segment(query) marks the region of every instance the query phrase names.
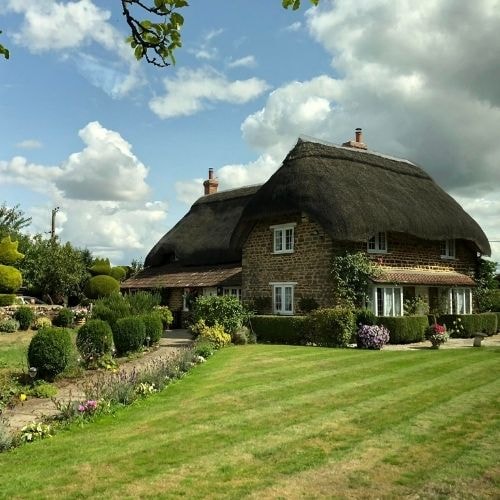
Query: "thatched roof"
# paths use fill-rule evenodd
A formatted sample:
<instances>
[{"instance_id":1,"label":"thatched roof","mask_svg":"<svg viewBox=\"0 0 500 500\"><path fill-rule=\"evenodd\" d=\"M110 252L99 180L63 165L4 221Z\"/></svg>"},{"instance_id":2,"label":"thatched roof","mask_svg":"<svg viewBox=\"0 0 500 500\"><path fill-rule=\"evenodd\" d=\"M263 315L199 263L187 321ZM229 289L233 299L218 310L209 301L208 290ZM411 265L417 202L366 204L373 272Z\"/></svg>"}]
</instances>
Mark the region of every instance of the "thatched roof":
<instances>
[{"instance_id":1,"label":"thatched roof","mask_svg":"<svg viewBox=\"0 0 500 500\"><path fill-rule=\"evenodd\" d=\"M178 261L185 265L195 265L220 264L234 262L241 262L241 245L230 248L229 244L231 235L249 199L256 193L260 186L251 186L207 195L200 198L193 204L190 210L150 251L145 260L145 267L164 265L171 262Z\"/></svg>"},{"instance_id":2,"label":"thatched roof","mask_svg":"<svg viewBox=\"0 0 500 500\"><path fill-rule=\"evenodd\" d=\"M172 263L161 266L145 268L136 275L128 279L120 285L122 289L142 289L171 288L200 287L208 287L221 286L226 287L237 286L241 286L241 265L237 264L233 264L206 266L183 266L178 263Z\"/></svg>"},{"instance_id":3,"label":"thatched roof","mask_svg":"<svg viewBox=\"0 0 500 500\"><path fill-rule=\"evenodd\" d=\"M319 222L334 240L365 241L376 232L381 231L408 233L420 238L432 240L457 239L470 240L484 254L489 255L491 251L487 238L479 226L461 207L454 199L441 189L423 169L408 161L393 158L367 151L300 140L287 156L282 165L254 196L247 205L232 239L232 244L239 248L255 223L265 217L304 212Z\"/></svg>"}]
</instances>

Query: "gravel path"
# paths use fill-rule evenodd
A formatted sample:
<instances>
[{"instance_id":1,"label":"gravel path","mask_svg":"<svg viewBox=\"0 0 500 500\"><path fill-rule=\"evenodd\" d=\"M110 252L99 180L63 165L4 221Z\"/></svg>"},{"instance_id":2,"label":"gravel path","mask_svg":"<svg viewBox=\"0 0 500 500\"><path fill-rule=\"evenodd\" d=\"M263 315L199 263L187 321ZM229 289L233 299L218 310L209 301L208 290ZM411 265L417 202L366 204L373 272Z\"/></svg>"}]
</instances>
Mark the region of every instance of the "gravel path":
<instances>
[{"instance_id":1,"label":"gravel path","mask_svg":"<svg viewBox=\"0 0 500 500\"><path fill-rule=\"evenodd\" d=\"M138 358L127 361L120 365L120 371L124 371L129 372L133 370L141 371L141 367L148 365L152 360L164 358L184 347L188 346L192 343L192 339L187 330L180 330L167 331L160 341L158 348L153 349L142 356ZM28 400L2 413L12 431L15 431L34 421L39 421L44 418L56 415L58 411L53 403L50 399L30 398ZM70 380L62 380L54 384L58 389L55 399L64 403L77 400L83 400L85 395L82 389L83 384L94 377L98 377L102 375L103 371L88 371L83 378L74 381Z\"/></svg>"},{"instance_id":2,"label":"gravel path","mask_svg":"<svg viewBox=\"0 0 500 500\"><path fill-rule=\"evenodd\" d=\"M474 340L473 338L461 339L450 338L447 342L441 345L440 349L468 348L472 348ZM428 349L432 346L428 340L423 342L400 345L388 345L384 346L384 350L405 350ZM500 333L486 338L482 342L482 346L489 347L500 347Z\"/></svg>"}]
</instances>

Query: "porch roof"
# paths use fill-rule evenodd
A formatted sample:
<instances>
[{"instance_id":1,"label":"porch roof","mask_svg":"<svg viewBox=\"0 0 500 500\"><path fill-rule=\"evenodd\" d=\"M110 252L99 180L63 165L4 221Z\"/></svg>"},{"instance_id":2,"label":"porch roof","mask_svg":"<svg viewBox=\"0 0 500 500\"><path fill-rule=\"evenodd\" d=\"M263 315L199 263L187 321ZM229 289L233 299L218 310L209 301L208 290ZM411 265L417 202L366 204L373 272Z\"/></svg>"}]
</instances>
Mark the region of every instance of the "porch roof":
<instances>
[{"instance_id":1,"label":"porch roof","mask_svg":"<svg viewBox=\"0 0 500 500\"><path fill-rule=\"evenodd\" d=\"M470 276L453 271L416 270L412 269L394 268L386 268L381 269L380 275L372 279L376 283L395 283L405 285L451 286L475 286L475 281Z\"/></svg>"},{"instance_id":2,"label":"porch roof","mask_svg":"<svg viewBox=\"0 0 500 500\"><path fill-rule=\"evenodd\" d=\"M241 264L230 264L206 266L182 266L177 263L172 263L161 266L146 268L133 277L128 279L121 284L121 289L130 289L145 288L149 289L168 288L203 287L226 286L241 286Z\"/></svg>"}]
</instances>

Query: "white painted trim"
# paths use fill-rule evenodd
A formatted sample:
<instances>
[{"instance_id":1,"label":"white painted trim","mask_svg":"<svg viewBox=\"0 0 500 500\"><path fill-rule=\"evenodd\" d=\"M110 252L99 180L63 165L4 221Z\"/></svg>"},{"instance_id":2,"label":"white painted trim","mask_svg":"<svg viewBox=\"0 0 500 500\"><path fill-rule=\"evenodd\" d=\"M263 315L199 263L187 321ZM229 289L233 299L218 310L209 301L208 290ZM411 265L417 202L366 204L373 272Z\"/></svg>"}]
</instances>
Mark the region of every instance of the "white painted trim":
<instances>
[{"instance_id":1,"label":"white painted trim","mask_svg":"<svg viewBox=\"0 0 500 500\"><path fill-rule=\"evenodd\" d=\"M297 282L269 282L269 285L274 286L294 286L298 284Z\"/></svg>"},{"instance_id":2,"label":"white painted trim","mask_svg":"<svg viewBox=\"0 0 500 500\"><path fill-rule=\"evenodd\" d=\"M289 223L274 225L269 226L270 230L279 229L296 227L297 223L293 222L294 223Z\"/></svg>"}]
</instances>

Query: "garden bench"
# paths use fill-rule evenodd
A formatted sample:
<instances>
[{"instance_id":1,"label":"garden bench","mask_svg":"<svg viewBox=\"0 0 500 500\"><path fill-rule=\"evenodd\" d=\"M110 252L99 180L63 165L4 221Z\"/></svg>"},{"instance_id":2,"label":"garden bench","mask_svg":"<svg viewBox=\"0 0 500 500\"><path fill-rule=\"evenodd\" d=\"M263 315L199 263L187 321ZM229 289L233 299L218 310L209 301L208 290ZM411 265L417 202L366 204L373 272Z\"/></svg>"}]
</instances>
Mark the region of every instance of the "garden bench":
<instances>
[{"instance_id":1,"label":"garden bench","mask_svg":"<svg viewBox=\"0 0 500 500\"><path fill-rule=\"evenodd\" d=\"M474 339L473 346L476 347L481 347L481 343L484 338L488 336L487 334L480 332L478 332L474 334Z\"/></svg>"}]
</instances>

